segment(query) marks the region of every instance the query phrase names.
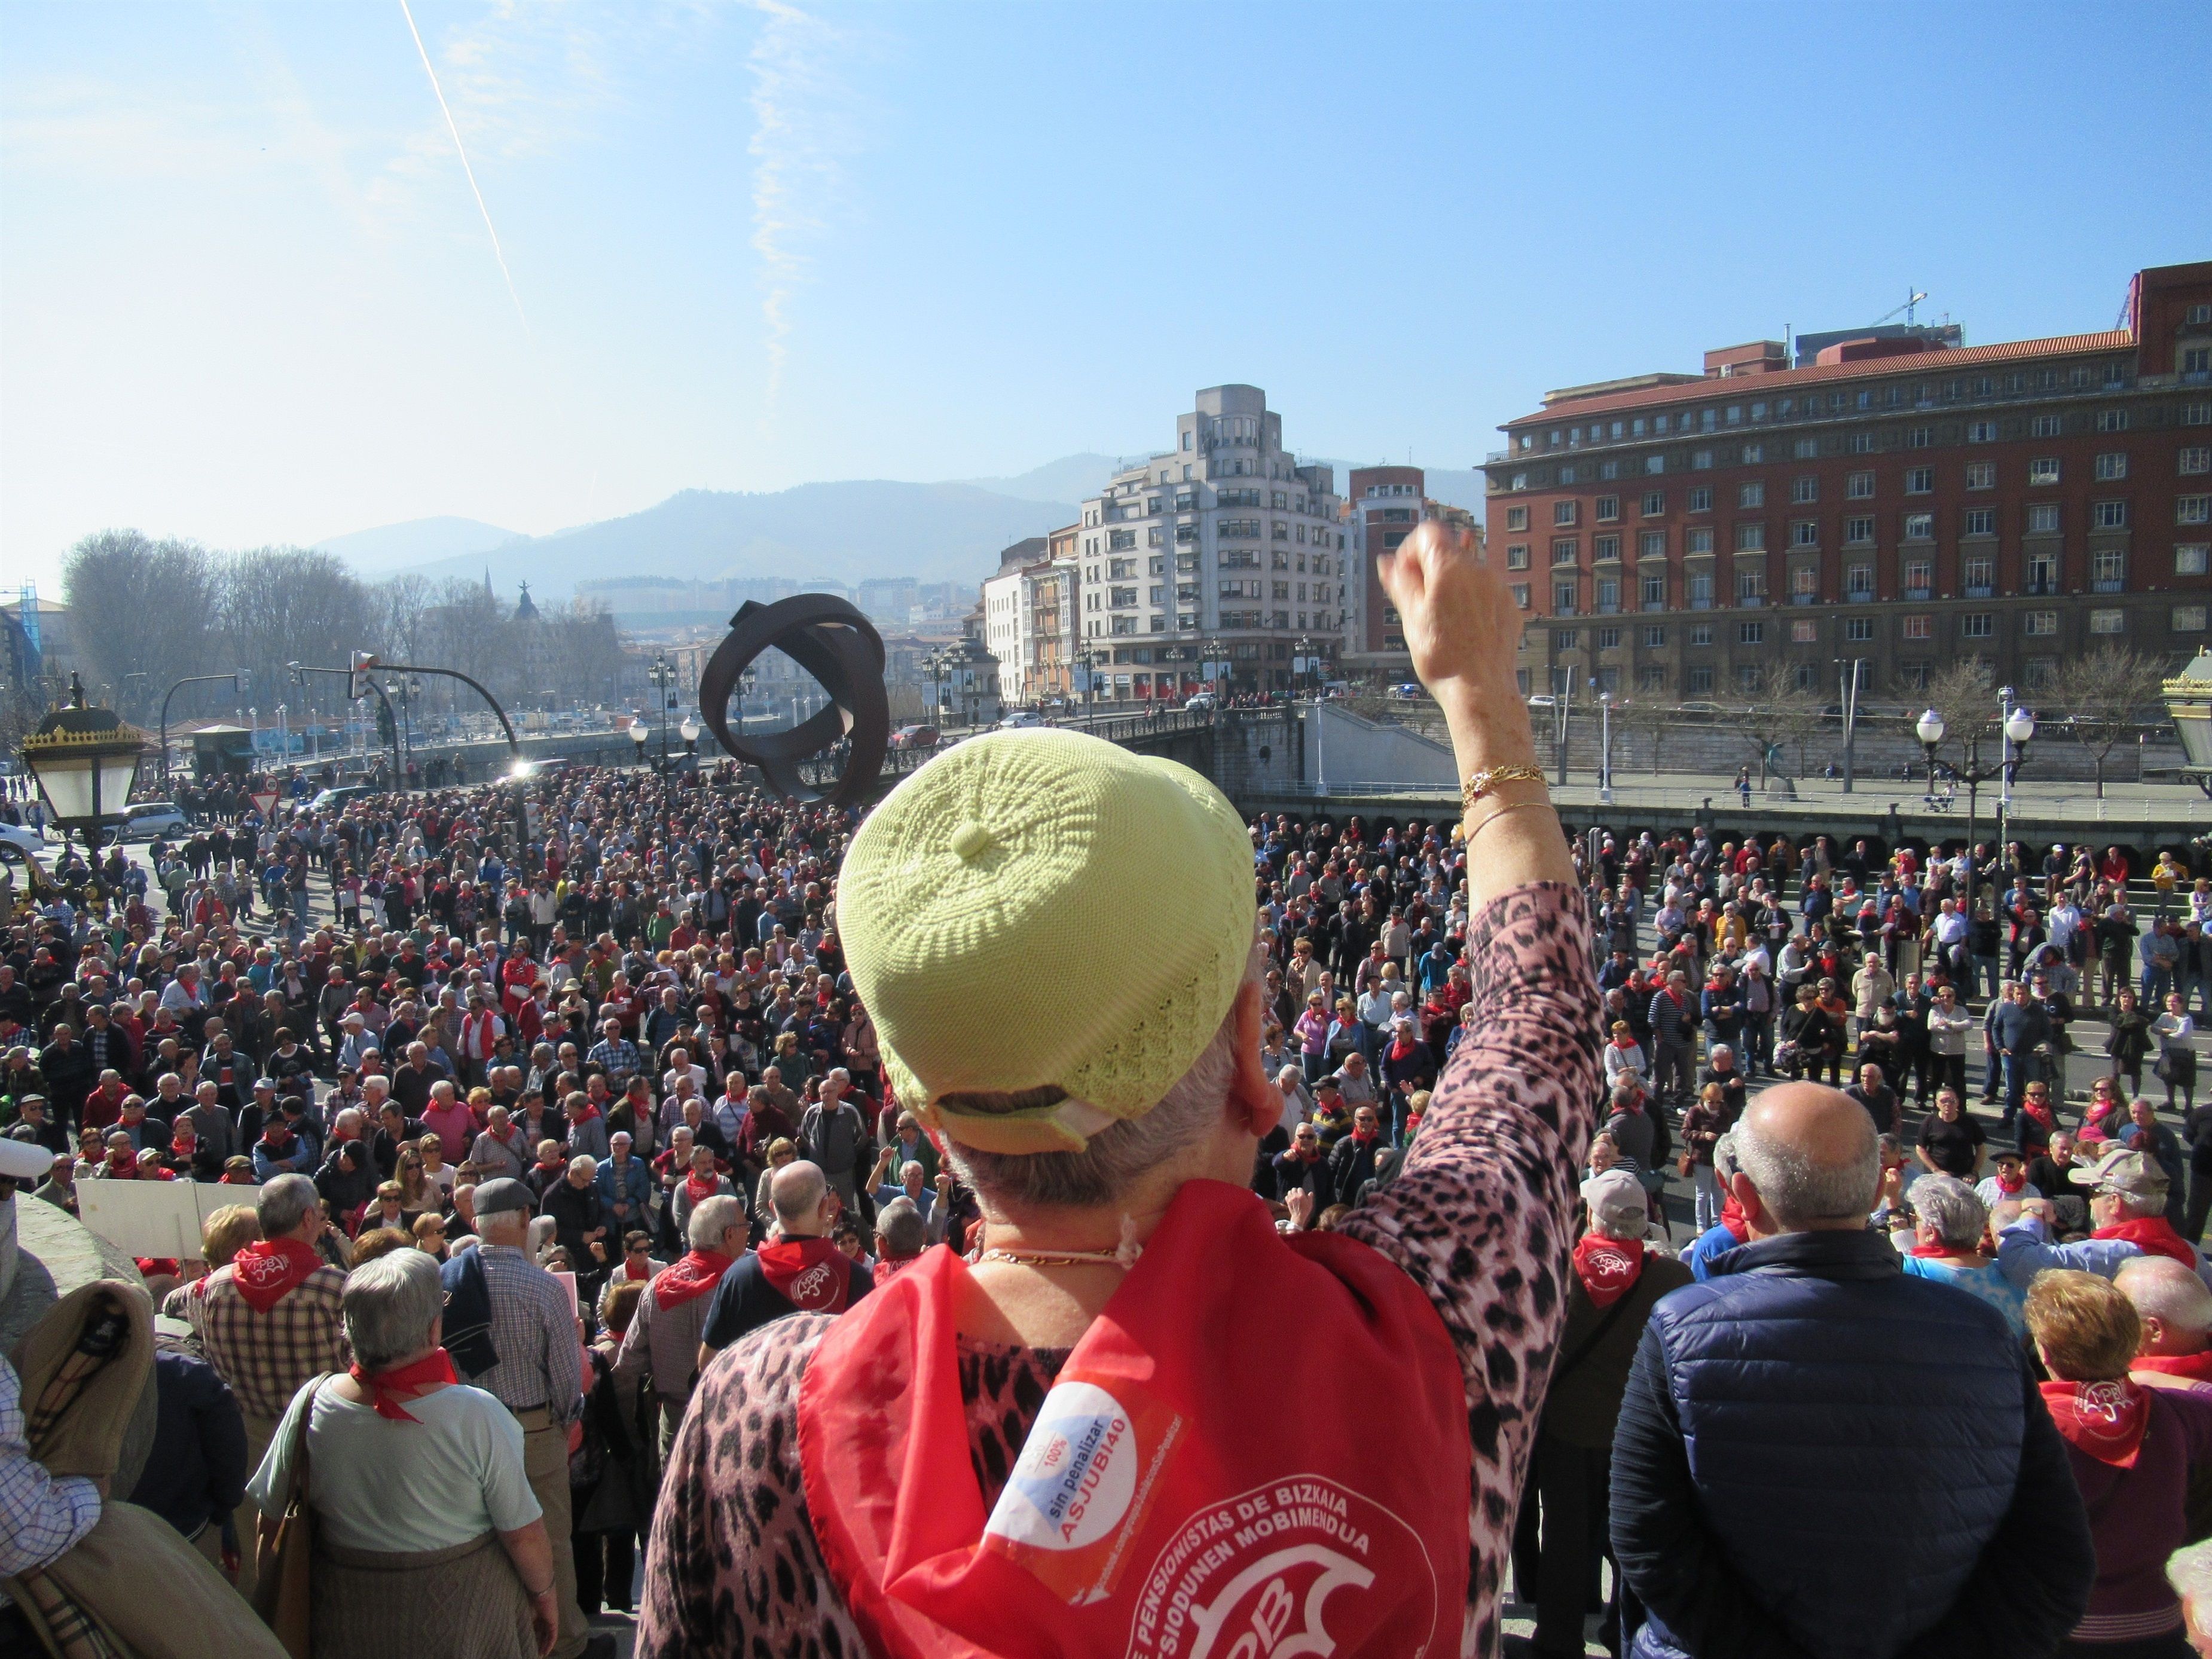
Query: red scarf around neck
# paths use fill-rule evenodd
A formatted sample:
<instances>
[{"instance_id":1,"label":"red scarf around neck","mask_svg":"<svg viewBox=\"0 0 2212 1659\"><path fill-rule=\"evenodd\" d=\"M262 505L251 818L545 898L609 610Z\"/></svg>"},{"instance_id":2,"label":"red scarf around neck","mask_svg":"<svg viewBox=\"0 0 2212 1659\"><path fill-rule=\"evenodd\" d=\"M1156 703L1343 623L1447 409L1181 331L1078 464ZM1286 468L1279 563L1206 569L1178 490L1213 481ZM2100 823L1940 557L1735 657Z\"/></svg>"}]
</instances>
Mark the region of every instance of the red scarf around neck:
<instances>
[{"instance_id":1,"label":"red scarf around neck","mask_svg":"<svg viewBox=\"0 0 2212 1659\"><path fill-rule=\"evenodd\" d=\"M1747 1243L1749 1237L1747 1219L1739 1200L1732 1193L1725 1199L1719 1224L1727 1229L1738 1245Z\"/></svg>"},{"instance_id":2,"label":"red scarf around neck","mask_svg":"<svg viewBox=\"0 0 2212 1659\"><path fill-rule=\"evenodd\" d=\"M1370 1249L1336 1233L1279 1238L1257 1197L1224 1182L1185 1183L1121 1287L1068 1357L996 1504L988 1508L966 1449L956 1322L970 1270L951 1250L932 1250L889 1279L830 1330L810 1363L800 1389L799 1441L806 1501L828 1567L872 1652L890 1659L949 1659L1051 1651L1061 1659L1188 1658L1218 1632L1299 1631L1305 1650L1367 1655L1434 1653L1457 1634L1468 1583L1467 1419L1463 1383L1441 1322L1410 1279ZM1249 1403L1286 1382L1297 1397L1329 1397L1375 1376L1389 1376L1401 1419L1433 1457L1380 1460L1341 1437L1283 1437ZM1285 1352L1267 1336L1287 1321L1322 1338Z\"/></svg>"},{"instance_id":3,"label":"red scarf around neck","mask_svg":"<svg viewBox=\"0 0 2212 1659\"><path fill-rule=\"evenodd\" d=\"M696 1170L687 1173L684 1185L690 1203L694 1206L717 1194L720 1189L719 1177L710 1175L702 1181Z\"/></svg>"},{"instance_id":4,"label":"red scarf around neck","mask_svg":"<svg viewBox=\"0 0 2212 1659\"><path fill-rule=\"evenodd\" d=\"M2027 1182L2024 1170L2014 1170L2009 1174L2001 1167L1996 1173L1994 1177L2001 1192L2008 1196L2017 1194L2025 1188Z\"/></svg>"},{"instance_id":5,"label":"red scarf around neck","mask_svg":"<svg viewBox=\"0 0 2212 1659\"><path fill-rule=\"evenodd\" d=\"M652 1285L658 1308L663 1312L684 1305L714 1289L735 1258L713 1251L692 1249L655 1277Z\"/></svg>"},{"instance_id":6,"label":"red scarf around neck","mask_svg":"<svg viewBox=\"0 0 2212 1659\"><path fill-rule=\"evenodd\" d=\"M817 1237L789 1237L764 1245L757 1253L769 1285L803 1311L837 1314L844 1310L850 1290L850 1261L831 1240Z\"/></svg>"},{"instance_id":7,"label":"red scarf around neck","mask_svg":"<svg viewBox=\"0 0 2212 1659\"><path fill-rule=\"evenodd\" d=\"M242 1297L255 1312L265 1313L325 1262L319 1255L309 1246L289 1237L271 1240L257 1240L243 1247L233 1261L234 1281Z\"/></svg>"},{"instance_id":8,"label":"red scarf around neck","mask_svg":"<svg viewBox=\"0 0 2212 1659\"><path fill-rule=\"evenodd\" d=\"M1573 1267L1595 1307L1605 1309L1633 1287L1638 1280L1645 1262L1645 1252L1640 1242L1613 1240L1593 1232L1586 1232L1572 1250Z\"/></svg>"},{"instance_id":9,"label":"red scarf around neck","mask_svg":"<svg viewBox=\"0 0 2212 1659\"><path fill-rule=\"evenodd\" d=\"M2133 1468L2147 1428L2149 1408L2148 1392L2142 1386L2124 1378L2101 1381L2045 1381L2039 1387L2056 1426L2070 1446L2100 1462L2119 1468Z\"/></svg>"},{"instance_id":10,"label":"red scarf around neck","mask_svg":"<svg viewBox=\"0 0 2212 1659\"><path fill-rule=\"evenodd\" d=\"M2134 1243L2146 1255L2163 1255L2196 1269L2199 1259L2194 1247L2179 1235L2165 1216L2133 1217L2095 1231L2091 1236L2097 1239L2119 1239Z\"/></svg>"},{"instance_id":11,"label":"red scarf around neck","mask_svg":"<svg viewBox=\"0 0 2212 1659\"><path fill-rule=\"evenodd\" d=\"M459 1379L448 1353L441 1346L420 1360L371 1375L356 1362L348 1371L353 1381L368 1391L374 1408L380 1416L393 1421L417 1423L421 1420L404 1409L401 1401L413 1398L428 1386L459 1383Z\"/></svg>"},{"instance_id":12,"label":"red scarf around neck","mask_svg":"<svg viewBox=\"0 0 2212 1659\"><path fill-rule=\"evenodd\" d=\"M2148 1371L2183 1377L2196 1382L2212 1383L2212 1348L2193 1353L2172 1355L2139 1355L2130 1361L2130 1370Z\"/></svg>"}]
</instances>

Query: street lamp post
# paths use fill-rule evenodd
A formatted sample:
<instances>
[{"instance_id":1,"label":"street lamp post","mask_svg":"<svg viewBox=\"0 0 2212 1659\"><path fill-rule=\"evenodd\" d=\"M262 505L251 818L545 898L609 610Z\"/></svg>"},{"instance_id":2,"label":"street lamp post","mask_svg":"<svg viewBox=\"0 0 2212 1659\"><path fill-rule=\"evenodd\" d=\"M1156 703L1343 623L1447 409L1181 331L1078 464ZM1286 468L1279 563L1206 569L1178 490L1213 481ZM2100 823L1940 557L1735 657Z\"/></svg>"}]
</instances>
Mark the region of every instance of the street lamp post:
<instances>
[{"instance_id":1,"label":"street lamp post","mask_svg":"<svg viewBox=\"0 0 2212 1659\"><path fill-rule=\"evenodd\" d=\"M70 703L46 714L36 732L21 741L21 756L45 797L52 818L64 833L78 831L91 874L88 891L95 901L104 896L99 876L98 854L102 828L125 817L130 793L143 753L143 738L124 726L112 709L88 707L81 678L71 674Z\"/></svg>"},{"instance_id":2,"label":"street lamp post","mask_svg":"<svg viewBox=\"0 0 2212 1659\"><path fill-rule=\"evenodd\" d=\"M1601 755L1598 799L1601 805L1612 805L1613 799L1611 756L1610 718L1614 699L1610 690L1601 690L1598 695L1601 717Z\"/></svg>"},{"instance_id":3,"label":"street lamp post","mask_svg":"<svg viewBox=\"0 0 2212 1659\"><path fill-rule=\"evenodd\" d=\"M1974 888L1978 871L1973 850L1978 817L1978 787L1986 781L2000 780L1998 878L2002 883L2009 854L2007 842L2011 786L2037 727L2032 713L2014 702L2014 689L2007 685L1999 690L2001 752L1997 762L1984 764L1980 758L1980 732L1962 736L1962 763L1954 769L1969 788L1968 835L1966 841L1967 868L1964 898L1970 923L1974 916ZM1937 750L1948 733L1942 714L1932 708L1925 711L1916 724L1916 732L1923 745L1927 759L1929 797L1932 802L1938 763Z\"/></svg>"}]
</instances>

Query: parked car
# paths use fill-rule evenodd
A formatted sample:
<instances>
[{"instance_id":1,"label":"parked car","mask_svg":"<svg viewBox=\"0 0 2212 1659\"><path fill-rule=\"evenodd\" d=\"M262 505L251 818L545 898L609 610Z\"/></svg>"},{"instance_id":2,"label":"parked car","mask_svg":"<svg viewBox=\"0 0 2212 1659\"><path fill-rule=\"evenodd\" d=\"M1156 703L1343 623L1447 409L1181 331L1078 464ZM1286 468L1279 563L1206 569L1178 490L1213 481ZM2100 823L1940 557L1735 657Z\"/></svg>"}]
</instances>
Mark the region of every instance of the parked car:
<instances>
[{"instance_id":1,"label":"parked car","mask_svg":"<svg viewBox=\"0 0 2212 1659\"><path fill-rule=\"evenodd\" d=\"M15 848L28 857L34 858L45 854L46 843L40 831L30 827L0 823L0 842Z\"/></svg>"},{"instance_id":2,"label":"parked car","mask_svg":"<svg viewBox=\"0 0 2212 1659\"><path fill-rule=\"evenodd\" d=\"M1212 693L1200 692L1188 698L1183 705L1185 712L1210 712L1217 708L1217 701Z\"/></svg>"},{"instance_id":3,"label":"parked car","mask_svg":"<svg viewBox=\"0 0 2212 1659\"><path fill-rule=\"evenodd\" d=\"M161 836L183 833L190 828L185 816L173 802L147 802L130 807L125 821L115 834L118 840L151 840Z\"/></svg>"},{"instance_id":4,"label":"parked car","mask_svg":"<svg viewBox=\"0 0 2212 1659\"><path fill-rule=\"evenodd\" d=\"M1001 729L1016 729L1042 726L1047 724L1042 716L1030 710L1017 709L1005 715L999 724Z\"/></svg>"},{"instance_id":5,"label":"parked car","mask_svg":"<svg viewBox=\"0 0 2212 1659\"><path fill-rule=\"evenodd\" d=\"M915 724L901 727L893 733L890 740L890 747L897 750L928 750L937 746L940 739L939 729L928 724Z\"/></svg>"},{"instance_id":6,"label":"parked car","mask_svg":"<svg viewBox=\"0 0 2212 1659\"><path fill-rule=\"evenodd\" d=\"M367 785L357 784L335 786L321 790L307 804L309 810L317 812L341 811L347 803L372 793Z\"/></svg>"}]
</instances>

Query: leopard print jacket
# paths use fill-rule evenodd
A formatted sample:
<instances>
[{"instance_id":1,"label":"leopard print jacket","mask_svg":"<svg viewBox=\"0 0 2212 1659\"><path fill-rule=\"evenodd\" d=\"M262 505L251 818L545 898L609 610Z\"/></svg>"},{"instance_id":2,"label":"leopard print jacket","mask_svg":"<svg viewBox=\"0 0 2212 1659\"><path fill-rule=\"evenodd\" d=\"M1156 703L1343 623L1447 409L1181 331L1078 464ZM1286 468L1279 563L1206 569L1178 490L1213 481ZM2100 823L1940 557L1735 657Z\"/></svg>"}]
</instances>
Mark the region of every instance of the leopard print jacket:
<instances>
[{"instance_id":1,"label":"leopard print jacket","mask_svg":"<svg viewBox=\"0 0 2212 1659\"><path fill-rule=\"evenodd\" d=\"M1593 1130L1599 1079L1598 1008L1582 899L1573 887L1542 883L1501 895L1471 918L1467 956L1480 1016L1452 1054L1398 1179L1370 1194L1342 1228L1401 1265L1425 1290L1452 1336L1465 1377L1471 1443L1470 1571L1460 1653L1486 1659L1498 1651L1499 1593L1524 1469L1565 1311L1565 1284L1580 1164ZM830 1319L799 1314L769 1325L720 1355L702 1377L674 1447L653 1525L635 1651L648 1659L711 1655L741 1659L864 1659L868 1651L826 1571L805 1509L796 1433L799 1377ZM962 1344L961 1371L972 1459L987 1510L994 1500L1066 1352Z\"/></svg>"}]
</instances>

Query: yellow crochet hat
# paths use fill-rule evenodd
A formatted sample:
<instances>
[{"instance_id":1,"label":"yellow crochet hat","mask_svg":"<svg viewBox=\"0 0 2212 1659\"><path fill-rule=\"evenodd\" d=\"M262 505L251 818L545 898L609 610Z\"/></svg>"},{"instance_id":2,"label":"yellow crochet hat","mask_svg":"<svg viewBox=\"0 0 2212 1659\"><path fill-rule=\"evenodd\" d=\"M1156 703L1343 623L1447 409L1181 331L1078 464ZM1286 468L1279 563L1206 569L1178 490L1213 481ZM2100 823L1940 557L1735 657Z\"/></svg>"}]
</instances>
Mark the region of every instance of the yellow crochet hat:
<instances>
[{"instance_id":1,"label":"yellow crochet hat","mask_svg":"<svg viewBox=\"0 0 2212 1659\"><path fill-rule=\"evenodd\" d=\"M855 835L838 882L840 935L855 987L878 1030L884 1064L901 1104L966 1146L1010 1154L1082 1150L1098 1129L1150 1110L1202 1053L1233 1003L1256 934L1252 856L1246 829L1221 793L1194 771L1070 730L995 732L957 745L896 787ZM947 1093L1012 1094L1052 1088L1066 1100L990 1113L944 1103Z\"/></svg>"}]
</instances>

